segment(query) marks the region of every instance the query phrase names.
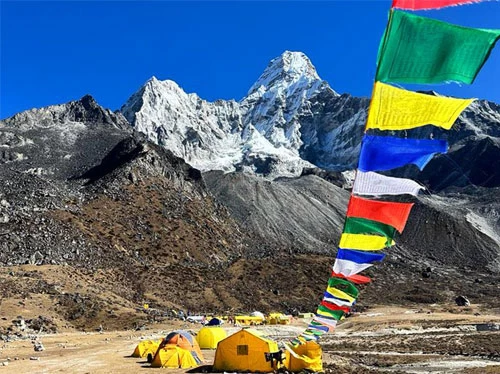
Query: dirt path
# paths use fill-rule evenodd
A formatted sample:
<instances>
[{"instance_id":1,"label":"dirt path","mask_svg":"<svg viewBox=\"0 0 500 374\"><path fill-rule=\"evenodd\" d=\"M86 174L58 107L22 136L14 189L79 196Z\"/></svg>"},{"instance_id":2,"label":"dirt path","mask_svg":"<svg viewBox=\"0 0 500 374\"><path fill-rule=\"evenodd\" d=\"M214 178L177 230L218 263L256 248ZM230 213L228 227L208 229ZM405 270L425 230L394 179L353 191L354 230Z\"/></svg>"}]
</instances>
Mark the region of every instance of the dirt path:
<instances>
[{"instance_id":1,"label":"dirt path","mask_svg":"<svg viewBox=\"0 0 500 374\"><path fill-rule=\"evenodd\" d=\"M33 345L30 340L19 341L7 343L2 351L2 361L11 358L7 367L0 367L0 372L5 373L94 373L98 374L111 373L134 373L151 372L150 365L143 359L129 357L137 344L142 338L160 338L161 334L140 335L134 332L107 332L103 333L67 333L43 336L42 340L45 350L41 352L34 352ZM205 358L210 365L213 360L213 351L206 351ZM184 372L184 370L176 370L171 372ZM38 358L35 360L29 358Z\"/></svg>"}]
</instances>

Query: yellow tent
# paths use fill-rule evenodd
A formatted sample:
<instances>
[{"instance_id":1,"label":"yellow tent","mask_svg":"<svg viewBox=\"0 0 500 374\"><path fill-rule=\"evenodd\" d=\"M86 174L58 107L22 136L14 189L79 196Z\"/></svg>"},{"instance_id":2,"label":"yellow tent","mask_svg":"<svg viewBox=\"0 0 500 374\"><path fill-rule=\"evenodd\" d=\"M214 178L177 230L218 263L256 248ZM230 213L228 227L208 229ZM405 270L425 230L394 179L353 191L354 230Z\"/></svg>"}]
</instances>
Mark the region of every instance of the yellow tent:
<instances>
[{"instance_id":1,"label":"yellow tent","mask_svg":"<svg viewBox=\"0 0 500 374\"><path fill-rule=\"evenodd\" d=\"M219 342L227 337L226 331L220 327L210 327L206 326L206 327L201 328L197 335L196 334L196 339L201 349L216 349Z\"/></svg>"},{"instance_id":2,"label":"yellow tent","mask_svg":"<svg viewBox=\"0 0 500 374\"><path fill-rule=\"evenodd\" d=\"M290 322L290 318L287 316L281 313L270 313L267 319L268 323L271 324L289 324Z\"/></svg>"},{"instance_id":3,"label":"yellow tent","mask_svg":"<svg viewBox=\"0 0 500 374\"><path fill-rule=\"evenodd\" d=\"M245 326L254 325L260 325L264 323L265 318L258 316L239 315L234 317L235 319L235 323L239 325L247 325Z\"/></svg>"},{"instance_id":4,"label":"yellow tent","mask_svg":"<svg viewBox=\"0 0 500 374\"><path fill-rule=\"evenodd\" d=\"M152 358L153 357L157 350L162 340L163 339L157 340L159 341L149 340L141 341L136 347L133 353L132 352L132 357L141 357L139 358L147 357L150 353Z\"/></svg>"},{"instance_id":5,"label":"yellow tent","mask_svg":"<svg viewBox=\"0 0 500 374\"><path fill-rule=\"evenodd\" d=\"M243 329L219 342L216 352L213 368L214 371L230 371L259 372L270 372L279 368L278 364L268 356L272 353L281 354L276 342L262 335L258 331L251 329Z\"/></svg>"},{"instance_id":6,"label":"yellow tent","mask_svg":"<svg viewBox=\"0 0 500 374\"><path fill-rule=\"evenodd\" d=\"M320 345L313 341L309 341L296 347L286 346L285 368L292 372L300 372L305 369L314 372L323 372L322 359L322 350Z\"/></svg>"},{"instance_id":7,"label":"yellow tent","mask_svg":"<svg viewBox=\"0 0 500 374\"><path fill-rule=\"evenodd\" d=\"M298 314L298 318L312 318L314 317L314 313L304 312L306 313L300 313Z\"/></svg>"},{"instance_id":8,"label":"yellow tent","mask_svg":"<svg viewBox=\"0 0 500 374\"><path fill-rule=\"evenodd\" d=\"M195 359L192 355L190 351L181 348L175 344L166 344L163 348L159 349L154 358L151 364L152 367L179 368L193 368L199 365Z\"/></svg>"}]
</instances>

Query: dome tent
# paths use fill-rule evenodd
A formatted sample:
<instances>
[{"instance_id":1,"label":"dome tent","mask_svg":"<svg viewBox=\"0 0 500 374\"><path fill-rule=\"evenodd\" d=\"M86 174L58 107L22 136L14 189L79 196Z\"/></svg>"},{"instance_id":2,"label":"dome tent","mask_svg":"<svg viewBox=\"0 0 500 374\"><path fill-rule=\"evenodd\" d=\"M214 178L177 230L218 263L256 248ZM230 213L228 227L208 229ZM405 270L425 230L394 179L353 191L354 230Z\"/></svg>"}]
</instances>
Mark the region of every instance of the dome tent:
<instances>
[{"instance_id":1,"label":"dome tent","mask_svg":"<svg viewBox=\"0 0 500 374\"><path fill-rule=\"evenodd\" d=\"M158 340L146 340L139 342L131 356L134 357L144 358L150 355L153 357L158 349L158 348L162 341L162 339Z\"/></svg>"},{"instance_id":2,"label":"dome tent","mask_svg":"<svg viewBox=\"0 0 500 374\"><path fill-rule=\"evenodd\" d=\"M183 330L178 330L170 333L164 338L157 351L153 359L152 364L153 367L167 367L188 368L195 367L201 364L204 358L197 342L191 334Z\"/></svg>"},{"instance_id":3,"label":"dome tent","mask_svg":"<svg viewBox=\"0 0 500 374\"><path fill-rule=\"evenodd\" d=\"M207 326L219 326L223 324L225 322L222 319L213 317L206 325Z\"/></svg>"},{"instance_id":4,"label":"dome tent","mask_svg":"<svg viewBox=\"0 0 500 374\"><path fill-rule=\"evenodd\" d=\"M151 364L152 367L184 368L183 369L189 368L193 368L199 366L200 364L193 356L189 350L183 349L179 347L174 344L168 344L158 350Z\"/></svg>"}]
</instances>

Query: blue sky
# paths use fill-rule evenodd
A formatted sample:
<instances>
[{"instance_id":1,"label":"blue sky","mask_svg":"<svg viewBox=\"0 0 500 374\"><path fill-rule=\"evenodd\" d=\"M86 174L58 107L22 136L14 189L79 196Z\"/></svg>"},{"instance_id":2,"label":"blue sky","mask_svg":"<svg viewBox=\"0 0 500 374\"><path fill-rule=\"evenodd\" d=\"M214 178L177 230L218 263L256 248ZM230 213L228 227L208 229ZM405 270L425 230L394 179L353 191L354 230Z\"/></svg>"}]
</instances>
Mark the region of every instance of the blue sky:
<instances>
[{"instance_id":1,"label":"blue sky","mask_svg":"<svg viewBox=\"0 0 500 374\"><path fill-rule=\"evenodd\" d=\"M391 0L354 1L181 1L107 1L52 1L0 1L0 118L4 118L22 110L67 102L91 93L100 104L113 110L117 109L150 77L175 80L185 91L198 93L202 98L212 101L218 99L241 99L272 59L286 50L302 51L309 56L321 77L329 82L334 91L370 97L373 82L378 45L386 23ZM473 85L435 85L424 87L451 96L484 98L500 103L500 45L495 49ZM477 4L418 13L434 18L471 27L500 28L500 2L486 2Z\"/></svg>"}]
</instances>

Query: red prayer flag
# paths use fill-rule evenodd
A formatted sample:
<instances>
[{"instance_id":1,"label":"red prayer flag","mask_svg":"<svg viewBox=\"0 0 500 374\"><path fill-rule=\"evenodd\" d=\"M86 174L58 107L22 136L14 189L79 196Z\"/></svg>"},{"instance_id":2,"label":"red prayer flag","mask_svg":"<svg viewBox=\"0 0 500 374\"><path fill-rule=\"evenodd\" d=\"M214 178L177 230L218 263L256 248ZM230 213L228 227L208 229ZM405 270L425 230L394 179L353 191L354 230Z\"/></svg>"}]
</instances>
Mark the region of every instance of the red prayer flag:
<instances>
[{"instance_id":1,"label":"red prayer flag","mask_svg":"<svg viewBox=\"0 0 500 374\"><path fill-rule=\"evenodd\" d=\"M371 282L371 278L359 274L355 274L350 276L346 276L342 274L338 273L332 272L331 276L333 277L342 278L350 281L356 284L365 284Z\"/></svg>"},{"instance_id":2,"label":"red prayer flag","mask_svg":"<svg viewBox=\"0 0 500 374\"><path fill-rule=\"evenodd\" d=\"M347 313L350 311L350 308L345 306L340 306L323 300L320 304L321 305L332 311L336 311L338 310Z\"/></svg>"},{"instance_id":3,"label":"red prayer flag","mask_svg":"<svg viewBox=\"0 0 500 374\"><path fill-rule=\"evenodd\" d=\"M412 203L407 203L391 202L371 200L358 197L351 195L348 207L347 217L355 217L368 219L384 223L394 227L401 233L403 231L411 209L414 204Z\"/></svg>"},{"instance_id":4,"label":"red prayer flag","mask_svg":"<svg viewBox=\"0 0 500 374\"><path fill-rule=\"evenodd\" d=\"M481 1L479 0L393 0L392 7L395 8L414 10L434 9L458 5L469 4Z\"/></svg>"}]
</instances>

